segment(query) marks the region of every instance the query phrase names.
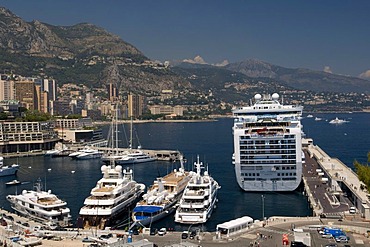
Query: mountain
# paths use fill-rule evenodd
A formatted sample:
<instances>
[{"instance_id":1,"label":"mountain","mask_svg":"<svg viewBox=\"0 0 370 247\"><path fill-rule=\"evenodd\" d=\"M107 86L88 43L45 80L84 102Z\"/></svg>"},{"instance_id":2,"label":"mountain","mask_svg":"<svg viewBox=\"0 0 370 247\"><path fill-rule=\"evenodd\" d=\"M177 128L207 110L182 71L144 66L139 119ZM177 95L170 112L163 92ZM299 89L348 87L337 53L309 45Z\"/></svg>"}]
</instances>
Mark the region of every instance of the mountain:
<instances>
[{"instance_id":1,"label":"mountain","mask_svg":"<svg viewBox=\"0 0 370 247\"><path fill-rule=\"evenodd\" d=\"M27 76L54 77L62 84L69 82L77 82L93 87L99 87L103 84L111 82L128 91L140 92L144 94L157 93L164 89L173 89L190 87L189 83L159 64L152 62L135 47L114 35L99 27L87 23L83 23L71 26L55 26L37 21L26 22L5 8L0 7L0 67L2 71L7 70L19 74Z\"/></svg>"},{"instance_id":2,"label":"mountain","mask_svg":"<svg viewBox=\"0 0 370 247\"><path fill-rule=\"evenodd\" d=\"M96 87L101 87L108 83L113 83L124 92L134 92L149 96L158 96L162 90L167 89L186 95L191 99L195 95L220 102L221 101L233 103L244 100L255 93L279 92L284 90L293 91L306 90L316 92L351 92L370 93L370 82L357 78L304 69L286 68L255 60L248 60L223 66L216 66L205 64L204 60L199 56L184 63L169 67L149 59L134 46L126 42L116 35L112 34L101 28L91 24L83 23L70 26L56 26L36 21L26 22L5 8L0 7L0 71L6 71L27 76L37 76L43 78L54 78L61 84L71 82L85 85L91 88Z\"/></svg>"},{"instance_id":3,"label":"mountain","mask_svg":"<svg viewBox=\"0 0 370 247\"><path fill-rule=\"evenodd\" d=\"M344 93L353 92L364 93L370 93L370 81L354 77L334 74L321 71L316 71L300 68L286 68L260 61L251 59L241 62L228 64L225 68L232 71L242 73L247 76L253 78L268 78L273 79L283 85L301 90L309 90L317 92L339 92Z\"/></svg>"}]
</instances>

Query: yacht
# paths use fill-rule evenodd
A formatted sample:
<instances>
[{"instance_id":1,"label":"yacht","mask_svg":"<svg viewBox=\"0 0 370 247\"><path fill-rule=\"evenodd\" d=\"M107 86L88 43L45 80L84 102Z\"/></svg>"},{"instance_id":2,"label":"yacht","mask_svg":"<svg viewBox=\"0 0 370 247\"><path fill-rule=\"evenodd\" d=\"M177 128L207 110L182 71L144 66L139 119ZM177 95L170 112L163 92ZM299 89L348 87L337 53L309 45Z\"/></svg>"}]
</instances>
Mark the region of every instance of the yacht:
<instances>
[{"instance_id":1,"label":"yacht","mask_svg":"<svg viewBox=\"0 0 370 247\"><path fill-rule=\"evenodd\" d=\"M27 218L40 222L47 224L50 226L57 225L64 227L71 225L71 217L70 210L67 206L67 203L59 198L54 194L51 193L51 190L45 191L42 190L41 180L39 178L34 186L34 190L23 190L21 194L17 195L9 195L5 198L10 202L12 208L18 213L22 215Z\"/></svg>"},{"instance_id":2,"label":"yacht","mask_svg":"<svg viewBox=\"0 0 370 247\"><path fill-rule=\"evenodd\" d=\"M315 121L321 121L322 119L323 118L315 117Z\"/></svg>"},{"instance_id":3,"label":"yacht","mask_svg":"<svg viewBox=\"0 0 370 247\"><path fill-rule=\"evenodd\" d=\"M103 154L103 153L104 152L93 149L90 149L92 150L86 150L82 153L76 156L75 155L75 159L82 160L90 159L94 159L101 158Z\"/></svg>"},{"instance_id":4,"label":"yacht","mask_svg":"<svg viewBox=\"0 0 370 247\"><path fill-rule=\"evenodd\" d=\"M141 163L155 161L156 159L156 157L150 156L151 155L145 153L140 150L130 150L129 152L121 157L116 159L115 161L117 165L132 164Z\"/></svg>"},{"instance_id":5,"label":"yacht","mask_svg":"<svg viewBox=\"0 0 370 247\"><path fill-rule=\"evenodd\" d=\"M175 214L175 222L186 224L201 224L206 222L210 217L217 201L217 191L221 188L217 182L209 175L208 170L201 174L201 169L204 168L202 162L199 162L199 155L196 160L198 161L193 164L196 168L196 173L192 176L185 189Z\"/></svg>"},{"instance_id":6,"label":"yacht","mask_svg":"<svg viewBox=\"0 0 370 247\"><path fill-rule=\"evenodd\" d=\"M109 134L110 132L110 137L108 134L108 143L109 141L111 147L111 151L105 153L101 156L101 160L105 163L107 164L111 164L111 162L115 162L116 160L124 157L127 153L128 152L122 152L118 150L119 146L118 145L119 138L118 133L119 133L118 128L118 107L116 107L115 115L116 116L112 118L112 122L111 124Z\"/></svg>"},{"instance_id":7,"label":"yacht","mask_svg":"<svg viewBox=\"0 0 370 247\"><path fill-rule=\"evenodd\" d=\"M103 152L97 150L90 147L86 147L83 149L81 149L68 155L70 157L73 159L89 159L100 158L103 154Z\"/></svg>"},{"instance_id":8,"label":"yacht","mask_svg":"<svg viewBox=\"0 0 370 247\"><path fill-rule=\"evenodd\" d=\"M20 166L17 164L13 164L9 166L8 165L4 165L4 158L0 156L0 177L5 176L15 175L17 172Z\"/></svg>"},{"instance_id":9,"label":"yacht","mask_svg":"<svg viewBox=\"0 0 370 247\"><path fill-rule=\"evenodd\" d=\"M15 179L15 180L10 181L5 184L10 186L13 185L18 185L22 183L20 181Z\"/></svg>"},{"instance_id":10,"label":"yacht","mask_svg":"<svg viewBox=\"0 0 370 247\"><path fill-rule=\"evenodd\" d=\"M347 123L348 121L341 119L340 120L337 116L336 118L328 122L331 124L338 124Z\"/></svg>"},{"instance_id":11,"label":"yacht","mask_svg":"<svg viewBox=\"0 0 370 247\"><path fill-rule=\"evenodd\" d=\"M64 144L60 142L55 144L55 148L50 150L47 150L44 155L47 156L49 156L54 157L59 155L57 154L60 154L68 150L69 150L67 146Z\"/></svg>"},{"instance_id":12,"label":"yacht","mask_svg":"<svg viewBox=\"0 0 370 247\"><path fill-rule=\"evenodd\" d=\"M240 187L246 191L292 191L296 189L301 182L302 174L302 126L299 117L302 117L303 106L285 105L279 103L279 94L275 93L271 95L264 95L256 94L250 106L246 106L233 109L234 123L233 127L234 145L234 167L237 181Z\"/></svg>"},{"instance_id":13,"label":"yacht","mask_svg":"<svg viewBox=\"0 0 370 247\"><path fill-rule=\"evenodd\" d=\"M122 215L126 212L129 218L128 210L131 206L133 207L145 190L145 185L137 182L133 180L133 171L124 169L122 173L122 166L115 166L113 162L110 166L104 165L101 168L103 176L97 183L95 187L91 191L90 196L85 199L84 204L79 213L82 224L85 229L93 227L99 229L104 229L105 227L114 225L117 221L122 220Z\"/></svg>"},{"instance_id":14,"label":"yacht","mask_svg":"<svg viewBox=\"0 0 370 247\"><path fill-rule=\"evenodd\" d=\"M184 170L182 160L181 158L181 168L178 170L175 169L170 173L163 177L157 179L152 186L148 189L147 193L143 195L143 200L139 201L133 211L132 216L134 223L132 226L137 225L141 226L150 225L154 222L174 212L176 208L177 204L181 197L184 190L190 179L190 174Z\"/></svg>"}]
</instances>

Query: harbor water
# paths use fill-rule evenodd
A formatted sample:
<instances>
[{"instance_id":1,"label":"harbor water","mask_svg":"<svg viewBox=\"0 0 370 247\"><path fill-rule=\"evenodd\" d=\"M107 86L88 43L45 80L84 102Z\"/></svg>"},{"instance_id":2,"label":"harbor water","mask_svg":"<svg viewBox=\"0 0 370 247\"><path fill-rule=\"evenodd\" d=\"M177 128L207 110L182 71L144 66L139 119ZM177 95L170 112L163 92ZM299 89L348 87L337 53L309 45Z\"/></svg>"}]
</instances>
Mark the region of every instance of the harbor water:
<instances>
[{"instance_id":1,"label":"harbor water","mask_svg":"<svg viewBox=\"0 0 370 247\"><path fill-rule=\"evenodd\" d=\"M186 159L185 168L190 170L198 154L202 162L207 165L211 176L215 178L222 187L219 191L217 207L207 223L203 225L203 230L214 231L217 224L239 217L248 215L255 219L262 219L262 216L307 216L312 214L307 198L299 191L280 193L248 193L241 190L237 184L232 163L233 143L232 130L233 120L229 118L223 118L216 121L203 122L159 123L145 123L135 124L135 129L143 149L161 149L178 150L184 154ZM6 195L20 193L24 190L32 189L33 184L39 177L43 180L47 190L50 190L68 203L74 220L77 219L79 210L83 205L84 200L101 177L100 167L102 163L99 159L93 160L72 160L68 157L58 158L35 156L9 159L5 159L5 165L18 162L21 166L17 176L0 177L0 206L5 209L11 210L9 203L5 199ZM314 118L303 118L304 131L307 137L313 138L314 144L318 145L332 157L337 157L351 168L355 159L365 164L370 147L370 114L364 113L354 113L352 114L314 114ZM163 176L179 166L179 163L163 162L154 162L130 165L128 169L133 169L135 180L150 186L157 177ZM174 224L174 215L170 215L162 220L153 224L154 228L169 227L178 230L184 230L190 226ZM350 121L340 125L329 124L329 121L336 117ZM16 178L24 183L16 186L8 186L4 184ZM108 135L109 125L103 126L104 132ZM314 120L316 116L322 119L319 121ZM125 146L126 141L122 141L121 146ZM122 140L127 139L122 136Z\"/></svg>"}]
</instances>

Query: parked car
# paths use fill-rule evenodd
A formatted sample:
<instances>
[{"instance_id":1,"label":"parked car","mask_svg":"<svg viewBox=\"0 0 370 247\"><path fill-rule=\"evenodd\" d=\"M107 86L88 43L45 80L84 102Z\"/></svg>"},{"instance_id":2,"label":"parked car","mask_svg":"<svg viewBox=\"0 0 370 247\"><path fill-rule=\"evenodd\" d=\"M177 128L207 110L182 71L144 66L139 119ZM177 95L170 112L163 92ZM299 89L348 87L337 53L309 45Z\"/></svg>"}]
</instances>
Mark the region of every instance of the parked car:
<instances>
[{"instance_id":1,"label":"parked car","mask_svg":"<svg viewBox=\"0 0 370 247\"><path fill-rule=\"evenodd\" d=\"M347 236L342 236L344 235L335 237L335 241L339 243L339 242L342 243L348 243L348 239L349 240Z\"/></svg>"},{"instance_id":2,"label":"parked car","mask_svg":"<svg viewBox=\"0 0 370 247\"><path fill-rule=\"evenodd\" d=\"M166 228L162 228L158 231L158 235L160 236L164 236L165 235L167 231Z\"/></svg>"},{"instance_id":3,"label":"parked car","mask_svg":"<svg viewBox=\"0 0 370 247\"><path fill-rule=\"evenodd\" d=\"M189 239L194 239L197 234L195 230L192 230L189 236Z\"/></svg>"},{"instance_id":4,"label":"parked car","mask_svg":"<svg viewBox=\"0 0 370 247\"><path fill-rule=\"evenodd\" d=\"M182 240L183 239L187 239L188 237L188 232L187 231L183 231L181 235Z\"/></svg>"},{"instance_id":5,"label":"parked car","mask_svg":"<svg viewBox=\"0 0 370 247\"><path fill-rule=\"evenodd\" d=\"M158 229L156 228L151 228L150 233L150 235L156 235L158 233Z\"/></svg>"},{"instance_id":6,"label":"parked car","mask_svg":"<svg viewBox=\"0 0 370 247\"><path fill-rule=\"evenodd\" d=\"M325 238L333 238L333 235L331 234L322 234L322 237Z\"/></svg>"}]
</instances>

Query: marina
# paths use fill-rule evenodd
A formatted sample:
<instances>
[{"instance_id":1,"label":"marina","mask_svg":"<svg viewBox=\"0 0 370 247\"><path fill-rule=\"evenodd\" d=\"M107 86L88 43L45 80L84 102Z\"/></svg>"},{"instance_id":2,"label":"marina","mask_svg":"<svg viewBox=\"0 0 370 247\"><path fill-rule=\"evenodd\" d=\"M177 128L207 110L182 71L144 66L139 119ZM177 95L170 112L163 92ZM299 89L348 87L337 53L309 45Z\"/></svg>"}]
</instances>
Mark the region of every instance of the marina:
<instances>
[{"instance_id":1,"label":"marina","mask_svg":"<svg viewBox=\"0 0 370 247\"><path fill-rule=\"evenodd\" d=\"M231 161L231 156L223 159L223 153L231 153L232 141L230 137L230 132L219 131L220 136L213 136L214 131L222 126L225 130L230 127L231 119L222 119L217 122L197 123L195 129L193 123L171 124L165 129L172 129L172 134L178 127L185 133L181 138L190 146L182 145L176 146L169 142L164 134L163 148L174 147L186 154L188 162L184 164L187 170L190 170L189 166L195 158L192 154L192 150L199 150L200 154L209 154L201 159L212 165L212 174L221 184L222 188L219 192L217 208L208 222L200 227L205 231L215 232L217 224L249 214L254 219L262 219L262 212L267 219L274 215L297 216L305 216L314 214L314 209L304 196L297 192L287 193L246 193L238 190L232 168L223 164ZM91 188L95 186L97 180L101 177L100 168L102 163L97 160L73 160L67 157L54 159L49 157L39 156L20 157L17 161L22 166L17 176L18 181L35 181L40 174L45 174L49 185L59 195L68 202L73 219L77 218L78 211L83 204L83 200L90 192ZM167 162L156 161L152 163L139 164L132 166L135 176L135 180L149 186L159 174L165 174L172 170L175 164ZM316 121L309 119L302 119L303 123L306 128L306 132L310 133L316 129L315 125L320 123L324 130L323 135L315 136L312 151L316 149L316 143L328 133L330 128L336 132L348 133L348 135L335 134L334 138L346 138L353 135L349 127L353 124L362 120L351 121L348 125L335 126L323 121ZM190 227L174 224L174 215L170 215L151 225L158 229L164 226L178 231L186 230ZM190 141L186 136L195 136L188 133L195 131L206 139L212 140L213 148ZM1 195L12 194L17 189L27 188L32 185L19 185L17 186L2 187ZM331 151L339 149L339 140L327 147L323 142L325 148L320 144L321 154L323 149ZM79 187L78 193L56 185L67 180L69 187ZM148 148L153 148L158 136L147 135ZM154 127L150 124L145 126L146 130L152 128L151 132L163 136L160 129L153 131ZM312 159L305 149L306 157L306 165L310 165L311 159L315 160L313 152ZM349 203L343 217L349 218L354 216L348 212L350 205ZM6 158L5 164L14 163L15 159ZM5 202L1 204L10 211L9 205ZM360 218L360 210L357 209L355 216ZM232 204L225 198L235 198ZM324 173L325 171L322 167L313 168L313 172L320 168ZM15 178L5 178L1 181L10 181ZM293 209L288 207L292 204L296 205ZM330 155L322 156L327 160ZM360 155L355 155L352 150L351 157ZM228 182L221 178L228 177ZM223 151L222 147L230 147ZM324 186L320 180L320 188ZM319 161L321 156L316 154ZM265 196L262 202L261 195ZM152 145L151 138L155 141ZM229 144L224 144L227 139ZM75 172L71 177L71 171ZM321 211L317 211L318 217ZM357 114L353 114L354 119ZM309 122L305 126L305 121ZM367 145L363 144L360 148Z\"/></svg>"}]
</instances>

